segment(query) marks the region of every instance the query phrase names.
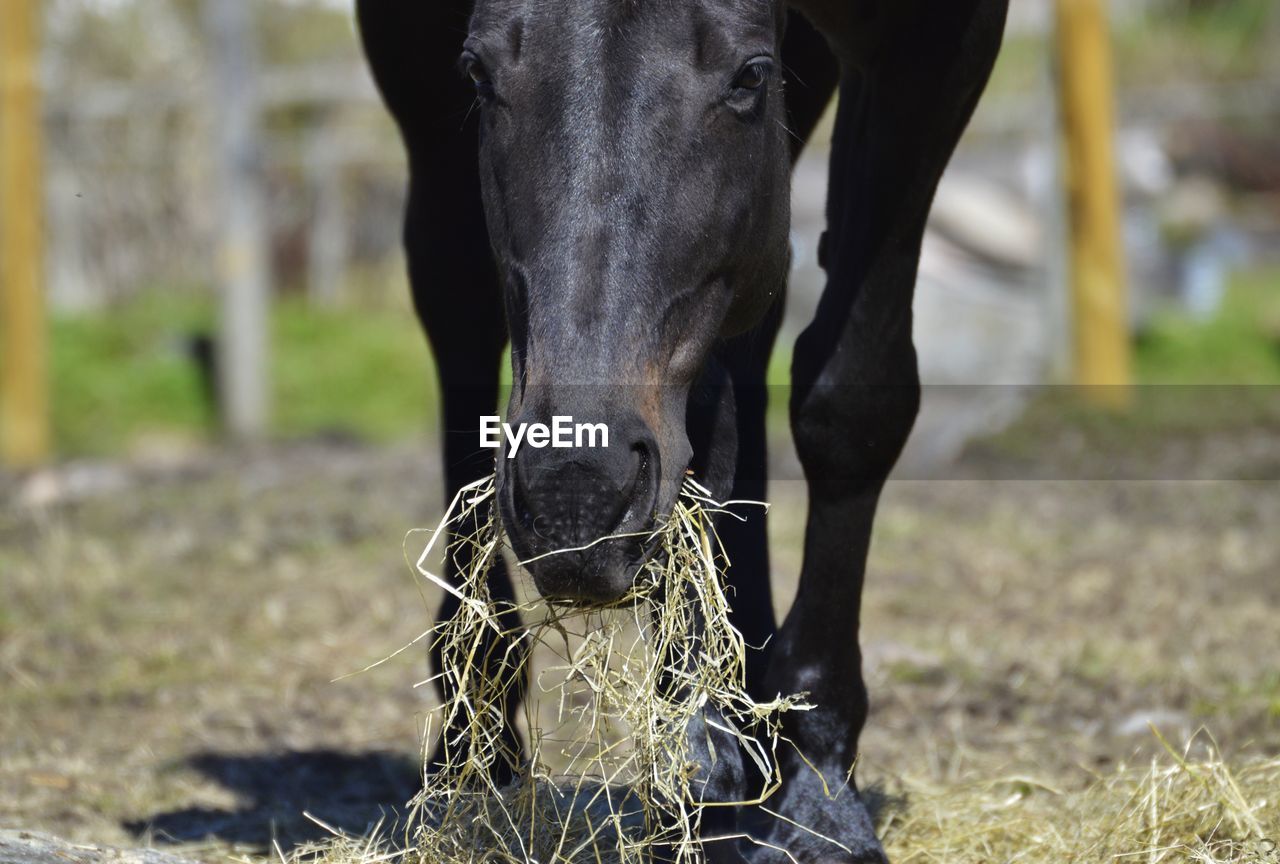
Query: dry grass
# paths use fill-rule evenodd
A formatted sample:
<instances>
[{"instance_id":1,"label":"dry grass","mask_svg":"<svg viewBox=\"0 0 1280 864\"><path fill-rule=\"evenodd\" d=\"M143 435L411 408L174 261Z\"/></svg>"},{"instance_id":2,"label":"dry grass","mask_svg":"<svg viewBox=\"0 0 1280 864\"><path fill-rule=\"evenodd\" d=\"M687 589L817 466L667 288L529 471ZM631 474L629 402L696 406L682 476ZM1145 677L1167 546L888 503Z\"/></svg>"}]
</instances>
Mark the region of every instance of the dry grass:
<instances>
[{"instance_id":1,"label":"dry grass","mask_svg":"<svg viewBox=\"0 0 1280 864\"><path fill-rule=\"evenodd\" d=\"M331 682L412 639L435 610L440 591L431 585L423 604L407 580L399 548L406 523L439 511L434 457L425 447L380 450L319 444L219 455L180 470L128 476L130 487L33 510L0 485L0 823L115 846L173 842L184 856L225 864L229 856L287 854L325 834L304 812L352 837L365 837L384 812L390 826L414 792L420 765L415 724L432 706L432 687L409 687L425 674L425 645L368 674ZM1149 717L1179 745L1203 725L1218 736L1224 756L1193 748L1189 762L1216 784L1215 760L1234 774L1259 823L1276 839L1275 761L1280 755L1280 628L1275 625L1280 602L1280 486L1272 482L992 481L985 460L963 481L891 483L879 514L864 598L862 637L873 711L863 737L859 779L892 799L879 816L894 862L1106 861L1111 853L1187 844L1191 848L1114 860L1191 861L1198 838L1163 829L1133 845L1084 852L1118 820L1132 821L1154 759L1160 814L1173 814L1196 785L1147 728ZM769 521L777 614L785 615L799 569L805 498L803 485L780 480L771 485ZM1197 826L1220 860L1276 864L1264 844L1228 846L1230 825L1209 808ZM1235 447L1235 434L1205 439L1204 449L1271 466L1274 457ZM1176 457L1156 439L1147 443L1155 461ZM537 716L549 735L559 705ZM556 676L545 669L535 680L554 690Z\"/></svg>"},{"instance_id":2,"label":"dry grass","mask_svg":"<svg viewBox=\"0 0 1280 864\"><path fill-rule=\"evenodd\" d=\"M1273 864L1280 859L1280 759L1252 760L1232 768L1204 732L1179 753L1156 733L1166 753L1144 768L1123 766L1080 791L1066 792L1029 777L1012 776L954 785L892 780L893 798L883 803L878 828L891 860L899 864L944 862L954 864L1063 864L1067 862ZM520 845L513 837L475 838L476 845L453 847L441 856L441 834L420 834L421 846L396 852L380 838L339 837L327 844L305 847L295 854L294 861L318 858L326 864L374 864L387 860L413 859L428 862L618 860L609 854L592 857L602 844L625 841L614 831L592 831L590 815L578 805L584 798L537 787L541 795L508 792L490 800L483 825L498 825L517 813L538 841L514 855L506 844Z\"/></svg>"},{"instance_id":3,"label":"dry grass","mask_svg":"<svg viewBox=\"0 0 1280 864\"><path fill-rule=\"evenodd\" d=\"M1280 760L1256 760L1232 769L1212 743L1200 742L1198 758L1171 749L1145 767L1122 767L1080 791L1066 792L1026 777L1011 777L953 786L918 783L899 783L905 803L889 808L879 827L891 859L899 864L911 862L947 862L951 864L991 864L995 862L1131 862L1149 864L1190 860L1207 864L1269 864L1280 859L1274 839L1280 836Z\"/></svg>"},{"instance_id":4,"label":"dry grass","mask_svg":"<svg viewBox=\"0 0 1280 864\"><path fill-rule=\"evenodd\" d=\"M629 594L607 607L583 608L538 600L522 604L496 603L487 589L487 574L499 551L501 535L492 514L494 490L491 478L463 489L418 560L419 573L460 601L460 614L428 631L443 659L444 692L452 694L432 719L444 731L443 764L427 776L425 787L414 803L410 833L421 860L435 864L460 864L478 859L523 862L640 862L659 854L677 861L699 860L704 808L742 802L706 801L704 790L717 757L714 742L701 762L690 734L711 737L710 725L749 758L768 797L779 783L774 756L782 712L806 708L796 696L758 704L745 693L745 642L732 625L723 571L727 564L711 523L714 514L740 519L689 479L669 520L653 533L660 548L638 575ZM508 682L525 673L522 648L548 648L557 660L548 671L560 686L535 688L554 701L553 728L545 728L538 698L526 700L524 721L531 742L528 762L507 749L502 706ZM456 526L478 524L476 533L452 540L454 563L469 562L456 586L433 573L428 565L436 542ZM502 760L519 777L512 786L498 788L490 778L493 766ZM485 650L506 652L500 657L482 656Z\"/></svg>"},{"instance_id":5,"label":"dry grass","mask_svg":"<svg viewBox=\"0 0 1280 864\"><path fill-rule=\"evenodd\" d=\"M662 554L642 572L632 593L612 607L583 610L538 601L504 608L487 594L485 575L500 546L500 532L491 517L475 518L491 506L492 482L487 480L462 492L417 563L421 574L462 602L462 614L428 631L444 650L450 699L439 709L439 726L462 731L448 741L444 770L430 777L414 804L406 851L390 852L385 844L340 836L332 845L302 850L331 864L367 864L388 858L411 858L423 864L629 862L671 856L677 860L700 861L699 803L685 730L707 703L716 708L767 780L766 798L777 787L772 748L778 746L780 712L805 709L801 695L766 705L753 704L743 688L744 643L729 623L723 558L710 527L710 515L727 512L691 483L662 533ZM898 777L880 779L878 830L893 861L987 864L994 862L1202 862L1206 864L1269 864L1280 860L1280 759L1253 759L1231 766L1207 731L1196 734L1179 751L1152 726L1160 750L1146 765L1121 765L1080 788L1064 789L1026 774L944 783ZM552 649L558 659L555 730L541 728L536 698L525 704L532 756L528 764L504 749L499 699L503 682L521 672L501 664L491 678L483 674L486 630ZM449 525L483 523L476 535L455 541L469 547L471 567L456 588L433 573L425 562ZM488 771L497 760L507 760L520 778L511 786L496 788ZM514 609L529 623L516 631L505 629Z\"/></svg>"}]
</instances>

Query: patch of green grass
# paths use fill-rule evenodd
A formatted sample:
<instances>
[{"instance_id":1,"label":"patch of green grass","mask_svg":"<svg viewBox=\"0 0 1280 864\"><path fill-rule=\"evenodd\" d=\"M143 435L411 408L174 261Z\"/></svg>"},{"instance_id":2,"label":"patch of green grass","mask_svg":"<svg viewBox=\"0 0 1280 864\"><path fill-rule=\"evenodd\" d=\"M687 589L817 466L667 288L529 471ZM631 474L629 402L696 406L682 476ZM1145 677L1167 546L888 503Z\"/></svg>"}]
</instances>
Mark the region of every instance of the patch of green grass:
<instances>
[{"instance_id":1,"label":"patch of green grass","mask_svg":"<svg viewBox=\"0 0 1280 864\"><path fill-rule=\"evenodd\" d=\"M1168 75L1224 78L1243 77L1259 74L1268 52L1268 17L1272 12L1273 0L1231 0L1224 2L1190 2L1185 0L1169 0L1166 4L1116 33L1117 66L1121 80L1157 84L1168 80Z\"/></svg>"},{"instance_id":2,"label":"patch of green grass","mask_svg":"<svg viewBox=\"0 0 1280 864\"><path fill-rule=\"evenodd\" d=\"M123 449L135 435L151 432L199 434L209 423L196 367L185 357L180 340L186 334L207 328L212 318L212 308L188 295L156 294L98 313L55 317L51 323L51 377L54 438L61 455L104 454Z\"/></svg>"},{"instance_id":3,"label":"patch of green grass","mask_svg":"<svg viewBox=\"0 0 1280 864\"><path fill-rule=\"evenodd\" d=\"M1269 670L1242 679L1227 682L1210 694L1201 697L1193 702L1192 708L1197 717L1208 719L1234 715L1246 716L1252 715L1271 723L1280 722L1280 672Z\"/></svg>"},{"instance_id":4,"label":"patch of green grass","mask_svg":"<svg viewBox=\"0 0 1280 864\"><path fill-rule=\"evenodd\" d=\"M1144 15L1123 21L1112 30L1116 82L1121 91L1135 87L1160 87L1179 80L1220 81L1265 75L1269 52L1273 51L1268 29L1268 16L1273 14L1274 0L1218 0L1214 2L1167 0ZM1008 32L993 70L985 97L986 101L1042 90L1050 80L1056 47L1051 23L1048 33Z\"/></svg>"},{"instance_id":5,"label":"patch of green grass","mask_svg":"<svg viewBox=\"0 0 1280 864\"><path fill-rule=\"evenodd\" d=\"M1232 283L1217 314L1208 321L1197 321L1175 311L1158 315L1134 344L1135 381L1130 409L1120 412L1098 407L1071 387L1050 387L1032 403L1018 423L986 443L1011 455L1031 455L1047 446L1056 448L1057 434L1068 430L1082 437L1092 449L1123 449L1128 445L1149 446L1152 435L1196 436L1231 428L1280 429L1280 272L1273 270L1240 275Z\"/></svg>"},{"instance_id":6,"label":"patch of green grass","mask_svg":"<svg viewBox=\"0 0 1280 864\"><path fill-rule=\"evenodd\" d=\"M211 302L192 292L152 293L103 312L55 318L52 324L52 376L55 441L62 456L119 454L149 434L199 440L216 432L197 368L183 349L182 339L193 332L214 332L217 313ZM1020 425L1038 430L1043 423L1078 428L1101 442L1123 440L1152 429L1192 432L1253 421L1280 426L1280 293L1280 271L1270 270L1243 275L1234 281L1217 316L1203 323L1171 312L1157 316L1135 344L1135 372L1141 385L1195 385L1138 387L1136 409L1121 415L1098 411L1062 393L1053 394ZM275 304L272 320L273 431L280 436L299 436L339 430L375 441L389 441L429 431L436 415L436 380L428 349L412 311L381 306L321 310L291 298ZM771 386L770 425L775 432L786 430L791 345L780 342L769 365L768 380Z\"/></svg>"},{"instance_id":7,"label":"patch of green grass","mask_svg":"<svg viewBox=\"0 0 1280 864\"><path fill-rule=\"evenodd\" d=\"M275 426L281 434L296 435L331 429L347 430L375 440L386 441L426 431L436 415L436 375L422 330L412 311L343 309L334 311L317 310L297 301L277 304L273 330L274 344Z\"/></svg>"},{"instance_id":8,"label":"patch of green grass","mask_svg":"<svg viewBox=\"0 0 1280 864\"><path fill-rule=\"evenodd\" d=\"M1197 321L1176 313L1167 313L1156 317L1136 343L1135 362L1138 381L1148 384L1193 384L1280 385L1280 270L1264 270L1235 278L1217 314L1209 321Z\"/></svg>"},{"instance_id":9,"label":"patch of green grass","mask_svg":"<svg viewBox=\"0 0 1280 864\"><path fill-rule=\"evenodd\" d=\"M886 671L890 680L901 684L927 686L939 686L947 680L948 675L946 670L940 667L919 664L911 661L903 660L889 664Z\"/></svg>"},{"instance_id":10,"label":"patch of green grass","mask_svg":"<svg viewBox=\"0 0 1280 864\"><path fill-rule=\"evenodd\" d=\"M182 343L193 332L215 332L216 313L211 301L190 292L153 293L100 312L55 318L51 324L53 420L56 447L62 456L114 454L127 449L143 437L154 435L199 439L216 433L198 369ZM292 436L339 430L381 442L423 432L435 416L435 376L424 338L411 311L380 308L315 309L296 299L277 302L272 311L271 372L274 434Z\"/></svg>"},{"instance_id":11,"label":"patch of green grass","mask_svg":"<svg viewBox=\"0 0 1280 864\"><path fill-rule=\"evenodd\" d=\"M1004 96L1036 90L1040 88L1047 75L1046 68L1048 61L1047 53L1050 49L1042 37L1035 35L1009 35L1003 42L989 81L987 91L987 99L998 99Z\"/></svg>"}]
</instances>

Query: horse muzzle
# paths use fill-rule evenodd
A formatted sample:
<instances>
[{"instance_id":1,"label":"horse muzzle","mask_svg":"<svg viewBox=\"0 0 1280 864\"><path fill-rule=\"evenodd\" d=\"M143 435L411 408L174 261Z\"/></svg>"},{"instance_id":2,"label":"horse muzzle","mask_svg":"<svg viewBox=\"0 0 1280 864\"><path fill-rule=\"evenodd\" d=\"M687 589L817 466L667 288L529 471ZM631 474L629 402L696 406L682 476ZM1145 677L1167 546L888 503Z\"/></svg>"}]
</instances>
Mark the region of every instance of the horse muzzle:
<instances>
[{"instance_id":1,"label":"horse muzzle","mask_svg":"<svg viewBox=\"0 0 1280 864\"><path fill-rule=\"evenodd\" d=\"M567 435L565 446L555 446L555 437L536 436L518 448L506 447L499 459L499 496L502 519L511 545L543 597L585 604L609 603L628 593L651 548L655 521L658 514L661 460L658 446L645 423L635 415L608 424L607 447L599 439L589 448ZM514 428L539 429L532 417L523 417Z\"/></svg>"}]
</instances>

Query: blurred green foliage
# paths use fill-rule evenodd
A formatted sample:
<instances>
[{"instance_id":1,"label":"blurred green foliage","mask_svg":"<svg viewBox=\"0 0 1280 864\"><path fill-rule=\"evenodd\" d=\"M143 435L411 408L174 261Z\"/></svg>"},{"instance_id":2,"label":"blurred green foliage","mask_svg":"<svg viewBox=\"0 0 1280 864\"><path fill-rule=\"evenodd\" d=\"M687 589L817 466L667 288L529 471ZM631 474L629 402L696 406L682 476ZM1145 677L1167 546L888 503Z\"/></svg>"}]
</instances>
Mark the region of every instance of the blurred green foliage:
<instances>
[{"instance_id":1,"label":"blurred green foliage","mask_svg":"<svg viewBox=\"0 0 1280 864\"><path fill-rule=\"evenodd\" d=\"M343 430L381 441L436 431L433 425L437 406L437 379L423 332L414 313L407 308L342 309L322 312L296 301L277 305L274 325L276 428L281 434L296 435L332 429Z\"/></svg>"},{"instance_id":2,"label":"blurred green foliage","mask_svg":"<svg viewBox=\"0 0 1280 864\"><path fill-rule=\"evenodd\" d=\"M158 438L196 442L216 434L216 422L188 343L193 334L214 332L215 308L189 292L151 293L101 312L55 318L52 323L52 380L55 440L60 456L117 454ZM381 442L434 430L436 380L425 341L411 310L380 307L321 310L287 299L274 306L272 324L273 432L281 437L339 432Z\"/></svg>"},{"instance_id":3,"label":"blurred green foliage","mask_svg":"<svg viewBox=\"0 0 1280 864\"><path fill-rule=\"evenodd\" d=\"M198 441L215 435L216 425L203 393L201 376L186 344L193 334L214 332L216 317L213 305L190 292L152 293L101 312L55 318L52 325L54 423L58 452L64 456L117 454L157 436ZM273 432L283 437L339 432L379 442L435 433L437 382L424 338L410 309L381 304L324 311L292 298L275 304L272 325ZM1136 380L1142 385L1266 385L1194 387L1195 399L1185 387L1140 387L1137 408L1124 418L1104 416L1086 407L1054 399L1041 420L1050 424L1104 428L1122 436L1125 430L1163 428L1170 430L1277 422L1275 388L1280 386L1280 270L1245 273L1234 280L1217 315L1199 322L1174 311L1156 316L1135 343ZM785 433L787 409L784 389L789 380L790 344L780 343L769 367L771 429Z\"/></svg>"},{"instance_id":4,"label":"blurred green foliage","mask_svg":"<svg viewBox=\"0 0 1280 864\"><path fill-rule=\"evenodd\" d=\"M46 0L45 13L47 48L55 64L68 63L78 75L93 79L137 79L167 71L185 80L196 71L206 45L203 29L204 0L117 0L105 4L80 0ZM258 30L257 49L261 62L268 65L359 59L358 40L354 37L353 2L348 6L312 0L255 0Z\"/></svg>"},{"instance_id":5,"label":"blurred green foliage","mask_svg":"<svg viewBox=\"0 0 1280 864\"><path fill-rule=\"evenodd\" d=\"M1043 388L1012 426L990 438L969 445L970 455L997 454L1039 465L1057 463L1072 466L1064 470L1107 471L1108 460L1125 459L1137 462L1158 457L1161 442L1179 441L1195 454L1195 444L1229 432L1266 437L1280 434L1280 269L1241 274L1233 281L1216 316L1202 322L1173 311L1157 316L1134 343L1135 384L1129 409L1120 412L1101 407L1070 386ZM1280 465L1254 463L1252 471L1280 470Z\"/></svg>"},{"instance_id":6,"label":"blurred green foliage","mask_svg":"<svg viewBox=\"0 0 1280 864\"><path fill-rule=\"evenodd\" d=\"M1268 72L1279 38L1273 18L1276 14L1274 0L1218 0L1212 3L1201 0L1166 0L1133 25L1117 28L1115 32L1116 67L1117 77L1122 86L1140 85L1163 86L1186 81L1209 83L1256 77Z\"/></svg>"},{"instance_id":7,"label":"blurred green foliage","mask_svg":"<svg viewBox=\"0 0 1280 864\"><path fill-rule=\"evenodd\" d=\"M211 316L187 294L147 296L107 311L56 317L51 321L52 404L55 445L60 456L115 453L127 446L134 435L157 430L195 434L207 423L196 366L185 358L181 338L206 326Z\"/></svg>"},{"instance_id":8,"label":"blurred green foliage","mask_svg":"<svg viewBox=\"0 0 1280 864\"><path fill-rule=\"evenodd\" d=\"M1280 6L1273 0L1163 0L1136 14L1122 16L1113 30L1114 59L1117 82L1122 87L1145 86L1166 86L1189 81L1208 83L1257 76L1276 71L1280 58ZM1040 34L1008 34L993 72L989 92L997 95L1035 90L1048 80L1053 47Z\"/></svg>"},{"instance_id":9,"label":"blurred green foliage","mask_svg":"<svg viewBox=\"0 0 1280 864\"><path fill-rule=\"evenodd\" d=\"M1240 274L1232 283L1215 315L1207 321L1198 321L1178 312L1166 312L1156 316L1138 339L1134 356L1139 382L1151 384L1237 384L1280 385L1280 269Z\"/></svg>"}]
</instances>

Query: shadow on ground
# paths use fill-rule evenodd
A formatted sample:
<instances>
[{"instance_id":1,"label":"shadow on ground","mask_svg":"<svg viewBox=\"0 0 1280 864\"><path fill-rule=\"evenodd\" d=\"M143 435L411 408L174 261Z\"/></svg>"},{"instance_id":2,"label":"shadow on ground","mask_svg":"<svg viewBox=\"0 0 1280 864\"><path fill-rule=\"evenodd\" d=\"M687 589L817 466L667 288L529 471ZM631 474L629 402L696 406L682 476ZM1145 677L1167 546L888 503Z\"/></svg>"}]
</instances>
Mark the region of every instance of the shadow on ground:
<instances>
[{"instance_id":1,"label":"shadow on ground","mask_svg":"<svg viewBox=\"0 0 1280 864\"><path fill-rule=\"evenodd\" d=\"M205 753L195 755L184 764L232 792L245 803L236 810L195 807L159 813L149 818L123 823L129 833L161 843L176 844L215 840L242 846L269 848L274 841L286 852L306 843L326 839L331 833L318 822L349 835L367 835L381 822L384 830L395 823L420 785L418 764L400 754L374 752L353 754L321 750L254 755Z\"/></svg>"},{"instance_id":2,"label":"shadow on ground","mask_svg":"<svg viewBox=\"0 0 1280 864\"><path fill-rule=\"evenodd\" d=\"M890 817L907 811L909 803L908 797L903 794L890 792L882 782L876 782L858 792L873 822L878 825L885 824Z\"/></svg>"}]
</instances>

